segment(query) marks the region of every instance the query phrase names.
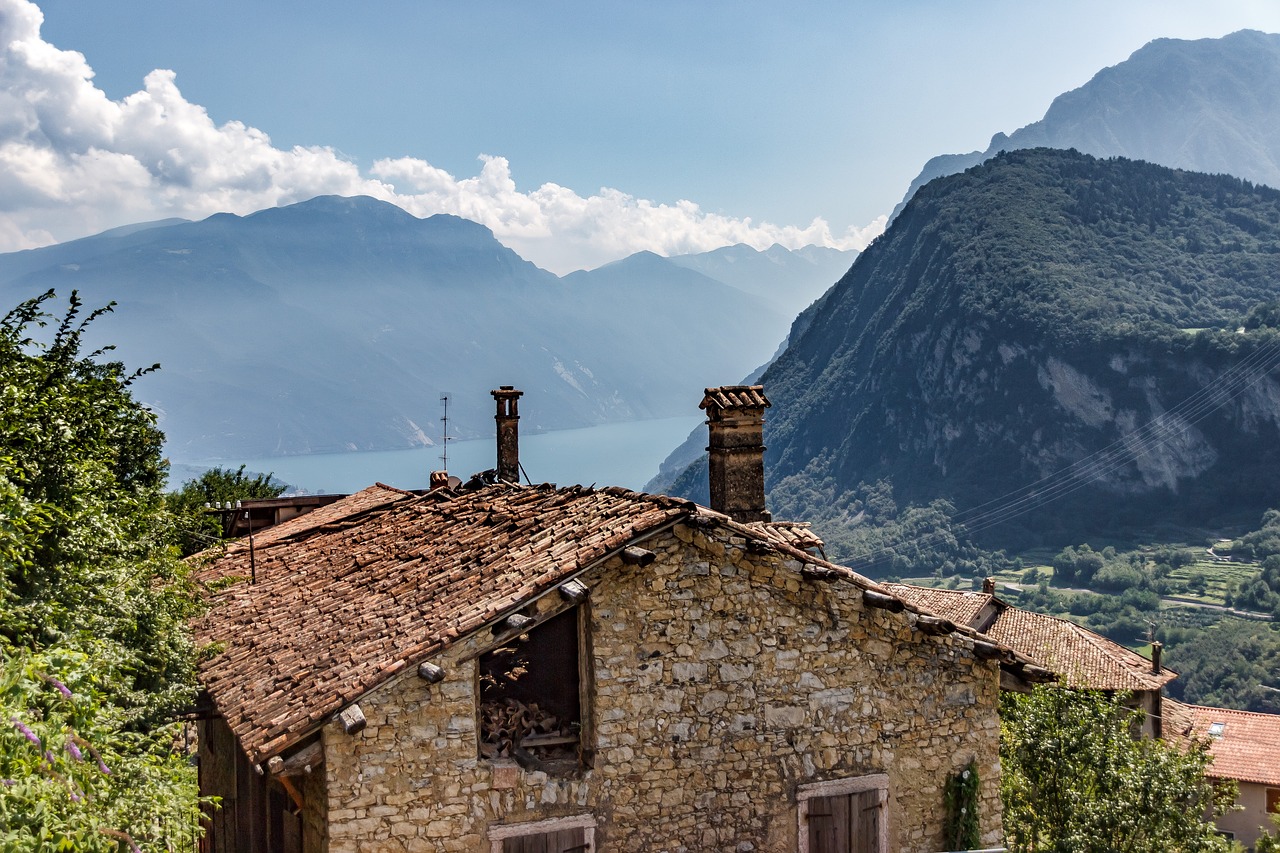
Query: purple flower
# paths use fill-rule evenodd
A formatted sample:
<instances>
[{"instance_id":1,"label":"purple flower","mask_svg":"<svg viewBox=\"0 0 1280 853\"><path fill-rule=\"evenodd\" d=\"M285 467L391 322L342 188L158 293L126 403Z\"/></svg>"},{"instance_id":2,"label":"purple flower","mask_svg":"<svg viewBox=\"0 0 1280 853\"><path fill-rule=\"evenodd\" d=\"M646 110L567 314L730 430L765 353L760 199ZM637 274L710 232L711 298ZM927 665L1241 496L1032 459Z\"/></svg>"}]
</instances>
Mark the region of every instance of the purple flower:
<instances>
[{"instance_id":1,"label":"purple flower","mask_svg":"<svg viewBox=\"0 0 1280 853\"><path fill-rule=\"evenodd\" d=\"M76 790L70 790L70 796L73 803L80 803L82 798Z\"/></svg>"},{"instance_id":2,"label":"purple flower","mask_svg":"<svg viewBox=\"0 0 1280 853\"><path fill-rule=\"evenodd\" d=\"M51 751L46 750L43 757L47 764L52 767L54 765L55 757Z\"/></svg>"},{"instance_id":3,"label":"purple flower","mask_svg":"<svg viewBox=\"0 0 1280 853\"><path fill-rule=\"evenodd\" d=\"M23 734L26 739L37 746L41 745L40 738L26 725L16 717L12 717L11 721L18 730Z\"/></svg>"},{"instance_id":4,"label":"purple flower","mask_svg":"<svg viewBox=\"0 0 1280 853\"><path fill-rule=\"evenodd\" d=\"M110 769L106 766L97 750L92 747L90 747L91 754L96 761L99 769L104 775L111 775Z\"/></svg>"},{"instance_id":5,"label":"purple flower","mask_svg":"<svg viewBox=\"0 0 1280 853\"><path fill-rule=\"evenodd\" d=\"M67 752L78 762L83 761L83 756L82 752L74 741L74 739L69 737L66 744Z\"/></svg>"},{"instance_id":6,"label":"purple flower","mask_svg":"<svg viewBox=\"0 0 1280 853\"><path fill-rule=\"evenodd\" d=\"M13 787L18 783L14 780L10 779L4 779L0 781L0 785L3 785L5 787Z\"/></svg>"},{"instance_id":7,"label":"purple flower","mask_svg":"<svg viewBox=\"0 0 1280 853\"><path fill-rule=\"evenodd\" d=\"M56 678L49 677L49 682L67 699L71 699L73 695L71 690L62 682Z\"/></svg>"}]
</instances>

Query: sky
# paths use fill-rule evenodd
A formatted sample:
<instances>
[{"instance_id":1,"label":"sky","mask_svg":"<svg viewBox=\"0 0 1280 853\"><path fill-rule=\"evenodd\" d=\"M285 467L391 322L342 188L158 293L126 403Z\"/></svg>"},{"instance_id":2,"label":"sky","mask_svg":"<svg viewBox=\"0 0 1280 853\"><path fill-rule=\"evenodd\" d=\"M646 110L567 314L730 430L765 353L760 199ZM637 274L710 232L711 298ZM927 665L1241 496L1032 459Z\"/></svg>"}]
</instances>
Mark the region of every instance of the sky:
<instances>
[{"instance_id":1,"label":"sky","mask_svg":"<svg viewBox=\"0 0 1280 853\"><path fill-rule=\"evenodd\" d=\"M0 0L0 252L36 247L139 221L255 211L328 193L382 197L421 217L446 212L479 221L525 258L558 273L596 266L645 249L669 256L734 244L861 248L874 238L924 162L934 155L984 149L995 132L1010 132L1041 117L1053 99L1156 38L1214 38L1245 27L1280 33L1278 0L1039 0L768 2L753 0L649 0L644 3L380 0L359 4L329 0L130 0L123 2Z\"/></svg>"}]
</instances>

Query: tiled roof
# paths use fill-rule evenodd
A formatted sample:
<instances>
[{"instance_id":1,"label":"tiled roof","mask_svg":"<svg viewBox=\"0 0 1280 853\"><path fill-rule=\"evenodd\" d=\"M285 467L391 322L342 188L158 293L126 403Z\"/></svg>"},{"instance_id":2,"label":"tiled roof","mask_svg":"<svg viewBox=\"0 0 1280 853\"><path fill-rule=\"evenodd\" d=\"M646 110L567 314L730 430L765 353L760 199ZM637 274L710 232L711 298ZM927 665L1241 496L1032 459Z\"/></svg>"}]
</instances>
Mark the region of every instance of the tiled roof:
<instances>
[{"instance_id":1,"label":"tiled roof","mask_svg":"<svg viewBox=\"0 0 1280 853\"><path fill-rule=\"evenodd\" d=\"M1007 606L986 633L994 639L1020 651L1061 675L1069 686L1100 690L1154 690L1177 677L1177 673L1164 667L1159 675L1151 673L1151 661L1125 647L1068 620Z\"/></svg>"},{"instance_id":2,"label":"tiled roof","mask_svg":"<svg viewBox=\"0 0 1280 853\"><path fill-rule=\"evenodd\" d=\"M772 406L764 394L762 384L752 386L724 386L712 388L706 388L704 398L700 404L700 409L706 409L712 406L722 409L740 407L757 407L766 408Z\"/></svg>"},{"instance_id":3,"label":"tiled roof","mask_svg":"<svg viewBox=\"0 0 1280 853\"><path fill-rule=\"evenodd\" d=\"M526 488L505 486L457 496L438 494L416 497L375 487L331 506L338 517L318 519L321 509L255 536L253 562L258 584L250 585L250 549L241 542L198 573L200 581L237 576L242 579L212 594L210 611L194 623L200 643L224 643L224 650L200 665L200 680L254 763L278 753L382 681L635 539L698 509L692 503L621 490Z\"/></svg>"},{"instance_id":4,"label":"tiled roof","mask_svg":"<svg viewBox=\"0 0 1280 853\"><path fill-rule=\"evenodd\" d=\"M993 622L985 631L990 638L1013 649L1060 675L1069 686L1101 690L1154 690L1177 677L1177 673L1166 668L1158 675L1151 672L1150 660L1127 648L1068 620L1024 610L1010 605L986 593L918 587L904 584L885 584L895 595L957 623L973 627L983 608L994 603L998 609Z\"/></svg>"},{"instance_id":5,"label":"tiled roof","mask_svg":"<svg viewBox=\"0 0 1280 853\"><path fill-rule=\"evenodd\" d=\"M744 525L757 531L772 540L786 544L804 551L808 551L815 548L821 551L825 543L811 527L807 522L769 521L767 522L748 522Z\"/></svg>"},{"instance_id":6,"label":"tiled roof","mask_svg":"<svg viewBox=\"0 0 1280 853\"><path fill-rule=\"evenodd\" d=\"M1164 711L1163 733L1167 739L1184 742L1197 741L1206 743L1213 760L1208 772L1214 777L1280 787L1280 715L1268 714L1184 704L1165 698L1162 703ZM1209 728L1216 723L1222 723L1220 735L1212 735Z\"/></svg>"},{"instance_id":7,"label":"tiled roof","mask_svg":"<svg viewBox=\"0 0 1280 853\"><path fill-rule=\"evenodd\" d=\"M992 601L993 595L969 591L936 589L897 583L887 583L884 585L897 595L959 625L973 626L978 614Z\"/></svg>"}]
</instances>

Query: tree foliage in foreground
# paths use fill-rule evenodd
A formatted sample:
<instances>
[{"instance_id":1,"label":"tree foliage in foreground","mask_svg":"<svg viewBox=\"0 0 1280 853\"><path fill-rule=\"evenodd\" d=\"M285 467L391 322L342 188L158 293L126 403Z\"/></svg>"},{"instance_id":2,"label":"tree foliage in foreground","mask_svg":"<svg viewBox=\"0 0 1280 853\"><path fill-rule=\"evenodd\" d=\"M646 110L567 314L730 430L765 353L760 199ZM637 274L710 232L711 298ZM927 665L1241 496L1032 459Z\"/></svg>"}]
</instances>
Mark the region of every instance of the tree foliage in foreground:
<instances>
[{"instance_id":1,"label":"tree foliage in foreground","mask_svg":"<svg viewBox=\"0 0 1280 853\"><path fill-rule=\"evenodd\" d=\"M245 465L235 470L218 467L211 468L167 496L167 503L177 522L179 546L185 557L204 550L221 539L223 533L218 516L203 511L207 503L276 498L289 487L273 479L273 474L245 474Z\"/></svg>"},{"instance_id":2,"label":"tree foliage in foreground","mask_svg":"<svg viewBox=\"0 0 1280 853\"><path fill-rule=\"evenodd\" d=\"M181 730L165 722L194 698L194 653L185 625L194 605L183 565L172 548L173 525L164 505L165 464L153 415L131 397L129 385L138 374L104 358L105 351L83 352L85 328L109 308L81 317L81 305L74 293L62 321L44 331L51 292L22 304L0 320L0 850L166 850L176 838L190 837L199 815L192 769L172 747Z\"/></svg>"},{"instance_id":3,"label":"tree foliage in foreground","mask_svg":"<svg viewBox=\"0 0 1280 853\"><path fill-rule=\"evenodd\" d=\"M1214 786L1203 773L1209 759L1203 748L1185 751L1162 741L1134 737L1135 713L1123 706L1124 697L1042 686L1027 695L1007 694L1002 699L1001 765L1005 836L1010 849L1019 853L1103 853L1110 850L1131 853L1190 853L1194 851L1228 851L1232 849L1204 815L1220 815L1235 801L1235 785Z\"/></svg>"}]
</instances>

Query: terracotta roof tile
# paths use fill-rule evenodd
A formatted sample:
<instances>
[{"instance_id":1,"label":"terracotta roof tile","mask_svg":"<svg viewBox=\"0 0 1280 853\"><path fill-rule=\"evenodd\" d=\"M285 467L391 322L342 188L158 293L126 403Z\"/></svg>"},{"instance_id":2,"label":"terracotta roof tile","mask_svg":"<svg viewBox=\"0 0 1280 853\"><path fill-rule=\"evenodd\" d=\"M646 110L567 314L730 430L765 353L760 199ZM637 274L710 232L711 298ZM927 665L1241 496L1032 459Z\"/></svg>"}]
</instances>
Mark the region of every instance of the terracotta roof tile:
<instances>
[{"instance_id":1,"label":"terracotta roof tile","mask_svg":"<svg viewBox=\"0 0 1280 853\"><path fill-rule=\"evenodd\" d=\"M1205 742L1213 759L1209 771L1214 777L1280 787L1280 715L1268 714L1185 704L1166 698L1163 702L1164 714L1164 737L1175 742ZM1210 733L1213 724L1222 724L1218 737Z\"/></svg>"},{"instance_id":2,"label":"terracotta roof tile","mask_svg":"<svg viewBox=\"0 0 1280 853\"><path fill-rule=\"evenodd\" d=\"M1125 647L1068 620L1006 606L988 631L988 635L1015 648L1061 675L1069 686L1101 690L1154 690L1177 677L1177 673L1164 667L1159 675L1151 673L1151 664L1148 659Z\"/></svg>"},{"instance_id":3,"label":"terracotta roof tile","mask_svg":"<svg viewBox=\"0 0 1280 853\"><path fill-rule=\"evenodd\" d=\"M747 522L746 526L758 532L771 540L790 545L804 551L814 548L823 549L825 543L817 533L812 530L811 525L807 522L769 521Z\"/></svg>"},{"instance_id":4,"label":"terracotta roof tile","mask_svg":"<svg viewBox=\"0 0 1280 853\"><path fill-rule=\"evenodd\" d=\"M706 409L713 406L721 409L743 407L754 407L767 408L772 406L764 394L762 384L752 386L723 386L705 389L704 398L700 404L700 409Z\"/></svg>"},{"instance_id":5,"label":"terracotta roof tile","mask_svg":"<svg viewBox=\"0 0 1280 853\"><path fill-rule=\"evenodd\" d=\"M1166 668L1158 675L1150 672L1150 660L1127 648L1068 620L1024 610L1010 605L989 594L968 591L935 589L902 584L885 584L895 595L958 623L972 626L986 605L994 603L998 609L994 619L985 632L991 639L1010 647L1061 676L1069 686L1103 690L1154 690L1177 677L1177 673Z\"/></svg>"},{"instance_id":6,"label":"terracotta roof tile","mask_svg":"<svg viewBox=\"0 0 1280 853\"><path fill-rule=\"evenodd\" d=\"M886 583L885 586L893 593L934 613L955 623L972 627L978 615L992 600L993 595L969 591L936 589L897 583Z\"/></svg>"},{"instance_id":7,"label":"terracotta roof tile","mask_svg":"<svg viewBox=\"0 0 1280 853\"><path fill-rule=\"evenodd\" d=\"M239 543L196 574L200 581L243 578L212 594L210 611L194 623L199 641L225 643L225 651L202 663L199 677L252 761L260 761L292 743L389 676L537 594L550 589L568 575L666 523L696 511L695 505L673 499L612 490L493 487L450 499L441 495L414 496L374 487L324 509L336 510L319 519L321 509L255 536L254 560L257 584L250 585L249 547Z\"/></svg>"}]
</instances>

